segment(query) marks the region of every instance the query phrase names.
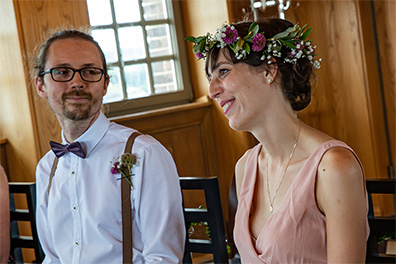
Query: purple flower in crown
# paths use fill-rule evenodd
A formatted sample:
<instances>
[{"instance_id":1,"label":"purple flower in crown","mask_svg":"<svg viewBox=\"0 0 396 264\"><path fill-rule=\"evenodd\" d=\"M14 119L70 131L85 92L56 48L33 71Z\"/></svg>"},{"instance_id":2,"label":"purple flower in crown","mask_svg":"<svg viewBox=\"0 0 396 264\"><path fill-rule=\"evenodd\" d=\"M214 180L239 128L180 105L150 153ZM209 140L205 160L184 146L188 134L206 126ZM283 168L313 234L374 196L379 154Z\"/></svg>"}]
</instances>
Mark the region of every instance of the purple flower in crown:
<instances>
[{"instance_id":1,"label":"purple flower in crown","mask_svg":"<svg viewBox=\"0 0 396 264\"><path fill-rule=\"evenodd\" d=\"M201 52L197 52L196 54L195 52L196 57L199 59L201 59L205 57Z\"/></svg>"},{"instance_id":2,"label":"purple flower in crown","mask_svg":"<svg viewBox=\"0 0 396 264\"><path fill-rule=\"evenodd\" d=\"M253 39L252 42L253 43L252 50L256 52L258 52L265 48L266 43L266 39L264 35L262 34L256 34Z\"/></svg>"},{"instance_id":3,"label":"purple flower in crown","mask_svg":"<svg viewBox=\"0 0 396 264\"><path fill-rule=\"evenodd\" d=\"M226 27L226 29L223 34L226 35L222 37L222 39L226 45L231 44L237 41L238 36L238 31L232 26L230 27Z\"/></svg>"}]
</instances>

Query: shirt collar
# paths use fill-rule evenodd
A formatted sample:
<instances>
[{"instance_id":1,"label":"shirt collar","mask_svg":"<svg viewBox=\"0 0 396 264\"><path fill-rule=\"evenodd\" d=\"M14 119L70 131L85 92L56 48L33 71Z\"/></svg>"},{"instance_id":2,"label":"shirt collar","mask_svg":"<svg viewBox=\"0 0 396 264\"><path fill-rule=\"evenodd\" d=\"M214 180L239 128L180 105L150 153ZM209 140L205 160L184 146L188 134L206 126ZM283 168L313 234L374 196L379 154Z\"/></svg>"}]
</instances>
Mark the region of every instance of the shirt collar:
<instances>
[{"instance_id":1,"label":"shirt collar","mask_svg":"<svg viewBox=\"0 0 396 264\"><path fill-rule=\"evenodd\" d=\"M108 129L110 125L110 121L106 118L102 112L100 112L99 116L91 126L78 138L74 141L78 141L82 146L86 152L87 156L88 157L89 157L89 153L93 150L100 141L105 134ZM62 141L63 143L67 143L62 130L61 137L62 135Z\"/></svg>"}]
</instances>

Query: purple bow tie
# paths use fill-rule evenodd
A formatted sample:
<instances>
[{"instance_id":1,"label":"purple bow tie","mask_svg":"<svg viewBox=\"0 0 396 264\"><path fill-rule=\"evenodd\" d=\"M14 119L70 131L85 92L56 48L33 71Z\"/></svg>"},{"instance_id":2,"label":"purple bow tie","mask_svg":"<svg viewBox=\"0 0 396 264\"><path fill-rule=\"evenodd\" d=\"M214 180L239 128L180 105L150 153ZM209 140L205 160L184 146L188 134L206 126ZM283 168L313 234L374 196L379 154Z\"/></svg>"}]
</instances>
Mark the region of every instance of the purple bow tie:
<instances>
[{"instance_id":1,"label":"purple bow tie","mask_svg":"<svg viewBox=\"0 0 396 264\"><path fill-rule=\"evenodd\" d=\"M86 154L84 150L79 142L74 142L70 144L64 145L61 144L53 141L50 141L50 143L52 150L58 158L62 157L64 155L68 152L71 152L80 157L84 159L86 156Z\"/></svg>"}]
</instances>

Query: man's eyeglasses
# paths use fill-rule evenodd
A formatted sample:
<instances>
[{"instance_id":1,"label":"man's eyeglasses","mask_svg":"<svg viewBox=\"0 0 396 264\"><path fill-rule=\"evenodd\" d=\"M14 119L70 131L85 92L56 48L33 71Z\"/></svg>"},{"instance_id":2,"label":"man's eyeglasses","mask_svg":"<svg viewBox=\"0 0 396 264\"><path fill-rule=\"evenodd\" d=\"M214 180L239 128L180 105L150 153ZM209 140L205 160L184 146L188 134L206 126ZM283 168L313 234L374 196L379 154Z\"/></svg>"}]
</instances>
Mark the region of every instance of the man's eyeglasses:
<instances>
[{"instance_id":1,"label":"man's eyeglasses","mask_svg":"<svg viewBox=\"0 0 396 264\"><path fill-rule=\"evenodd\" d=\"M74 69L70 67L55 67L40 73L39 76L43 76L48 73L50 73L53 80L57 82L67 82L73 79L76 72L78 72L83 80L87 82L99 82L101 79L104 73L102 69L94 67L86 67L79 69Z\"/></svg>"}]
</instances>

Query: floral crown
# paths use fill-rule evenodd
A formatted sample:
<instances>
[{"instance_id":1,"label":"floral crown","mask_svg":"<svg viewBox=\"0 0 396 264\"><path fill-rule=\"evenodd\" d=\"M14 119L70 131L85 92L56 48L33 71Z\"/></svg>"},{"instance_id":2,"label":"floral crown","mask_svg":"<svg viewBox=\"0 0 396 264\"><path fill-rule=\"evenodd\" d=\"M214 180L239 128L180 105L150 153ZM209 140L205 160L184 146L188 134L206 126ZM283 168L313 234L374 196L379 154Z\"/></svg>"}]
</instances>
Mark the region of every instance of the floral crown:
<instances>
[{"instance_id":1,"label":"floral crown","mask_svg":"<svg viewBox=\"0 0 396 264\"><path fill-rule=\"evenodd\" d=\"M288 50L287 56L283 60L287 63L296 63L298 59L306 58L312 63L313 67L319 69L321 59L314 61L316 46L313 46L311 40L306 40L312 29L312 27L306 30L306 24L302 28L297 24L281 32L270 38L266 39L263 32L259 32L259 26L255 21L250 25L248 34L242 38L233 25L225 24L218 30L215 35L208 33L204 36L200 36L196 38L191 36L185 38L185 40L194 43L193 50L198 59L205 59L207 57L209 50L215 46L219 48L223 48L227 46L234 52L237 59L245 59L250 52L262 52L261 60L269 60L273 57L281 57L281 50ZM268 61L269 65L272 62Z\"/></svg>"}]
</instances>

